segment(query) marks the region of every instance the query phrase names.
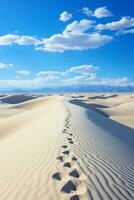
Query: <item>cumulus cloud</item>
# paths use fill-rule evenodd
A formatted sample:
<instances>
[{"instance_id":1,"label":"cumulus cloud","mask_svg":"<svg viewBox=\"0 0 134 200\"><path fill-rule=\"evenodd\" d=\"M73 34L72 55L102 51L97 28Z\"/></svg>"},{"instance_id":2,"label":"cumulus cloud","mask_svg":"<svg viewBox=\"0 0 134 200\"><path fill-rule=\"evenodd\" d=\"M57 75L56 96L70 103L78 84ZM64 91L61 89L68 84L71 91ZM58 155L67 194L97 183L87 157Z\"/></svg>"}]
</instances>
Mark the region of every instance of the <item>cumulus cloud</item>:
<instances>
[{"instance_id":1,"label":"cumulus cloud","mask_svg":"<svg viewBox=\"0 0 134 200\"><path fill-rule=\"evenodd\" d=\"M82 33L78 35L70 34L67 35L69 36L62 34L56 34L49 38L44 41L44 46L37 47L36 50L39 50L51 52L63 52L69 50L82 50L93 49L98 48L111 41L112 40L112 36L102 35L98 33L86 34L87 33Z\"/></svg>"},{"instance_id":2,"label":"cumulus cloud","mask_svg":"<svg viewBox=\"0 0 134 200\"><path fill-rule=\"evenodd\" d=\"M32 36L25 35L11 34L4 35L0 36L0 46L17 45L33 45L35 48L35 50L40 50L46 52L63 52L71 50L75 50L79 51L98 48L108 43L112 40L115 35L121 35L130 33L134 33L134 18L128 17L122 17L120 20L111 22L104 24L99 23L96 26L96 22L92 20L87 19L83 19L79 21L74 21L66 26L64 30L60 33L56 34L54 34L48 38L39 38ZM83 7L82 12L88 16L93 16L99 18L112 16L112 13L105 7L100 7L94 10L94 11L89 9L88 7ZM63 11L65 12L61 13L60 17L62 21L67 21L72 15L66 11ZM116 31L116 33L112 37L113 33L109 33L110 35L101 33L104 30Z\"/></svg>"},{"instance_id":3,"label":"cumulus cloud","mask_svg":"<svg viewBox=\"0 0 134 200\"><path fill-rule=\"evenodd\" d=\"M83 14L88 15L86 16L90 16L93 15L93 11L88 8L89 7L84 7L82 10Z\"/></svg>"},{"instance_id":4,"label":"cumulus cloud","mask_svg":"<svg viewBox=\"0 0 134 200\"><path fill-rule=\"evenodd\" d=\"M97 77L97 74L99 67L92 65L85 65L70 67L69 69L62 71L39 71L33 79L24 79L23 76L27 76L30 72L23 70L18 71L18 75L22 75L22 79L17 79L5 80L0 80L0 88L11 88L16 87L30 89L28 88L33 88L52 87L64 86L81 85L79 86L86 85L97 85L116 86L125 86L129 85L134 86L134 83L129 81L128 77L123 77L115 79L114 78L112 79L108 77L106 78L101 79Z\"/></svg>"},{"instance_id":5,"label":"cumulus cloud","mask_svg":"<svg viewBox=\"0 0 134 200\"><path fill-rule=\"evenodd\" d=\"M49 76L61 76L65 74L65 72L57 71L41 71L37 73L36 76L41 78Z\"/></svg>"},{"instance_id":6,"label":"cumulus cloud","mask_svg":"<svg viewBox=\"0 0 134 200\"><path fill-rule=\"evenodd\" d=\"M86 14L88 16L93 16L97 18L100 18L109 17L113 16L111 12L112 11L110 11L105 7L100 7L94 10L94 11L89 9L88 7L84 7L82 10L83 14Z\"/></svg>"},{"instance_id":7,"label":"cumulus cloud","mask_svg":"<svg viewBox=\"0 0 134 200\"><path fill-rule=\"evenodd\" d=\"M118 79L110 78L105 78L101 79L99 83L102 85L115 86L122 86L133 85L134 86L133 82L131 85L128 78L129 77L123 77L121 78L116 78Z\"/></svg>"},{"instance_id":8,"label":"cumulus cloud","mask_svg":"<svg viewBox=\"0 0 134 200\"><path fill-rule=\"evenodd\" d=\"M85 84L89 82L89 80L92 80L96 78L96 73L93 72L99 68L93 65L82 65L80 66L70 67L69 69L62 71L41 71L36 74L36 79L38 79L38 81L41 81L47 85L49 85L48 84L52 86L56 84L62 86L76 84L80 84L84 83Z\"/></svg>"},{"instance_id":9,"label":"cumulus cloud","mask_svg":"<svg viewBox=\"0 0 134 200\"><path fill-rule=\"evenodd\" d=\"M79 21L74 21L74 22L66 26L66 27L62 33L56 34L53 35L49 38L44 39L44 45L42 46L36 47L36 50L41 50L51 52L63 52L69 50L82 50L93 49L98 48L111 41L113 36L103 35L99 33L88 33L89 28L91 28L93 23L91 20L83 19Z\"/></svg>"},{"instance_id":10,"label":"cumulus cloud","mask_svg":"<svg viewBox=\"0 0 134 200\"><path fill-rule=\"evenodd\" d=\"M134 28L131 29L123 30L118 31L116 34L117 35L129 34L133 34L134 32Z\"/></svg>"},{"instance_id":11,"label":"cumulus cloud","mask_svg":"<svg viewBox=\"0 0 134 200\"><path fill-rule=\"evenodd\" d=\"M67 70L60 72L62 71L41 71L37 73L35 78L31 80L26 79L24 80L25 79L4 80L0 81L0 87L17 87L15 86L22 88L34 88L45 87L49 87L73 85L82 85L89 84L89 82L94 80L96 77L96 73L93 72L94 69L93 68L89 70L88 67L86 71L86 67L84 69L84 66L89 66L88 65L84 65L82 66L76 67L72 67ZM79 74L78 72L79 70Z\"/></svg>"},{"instance_id":12,"label":"cumulus cloud","mask_svg":"<svg viewBox=\"0 0 134 200\"><path fill-rule=\"evenodd\" d=\"M30 74L30 71L24 70L18 70L17 73L17 75L24 76L26 76Z\"/></svg>"},{"instance_id":13,"label":"cumulus cloud","mask_svg":"<svg viewBox=\"0 0 134 200\"><path fill-rule=\"evenodd\" d=\"M17 74L16 77L17 79L20 78L28 76L30 73L31 75L31 72L27 70L19 70L15 73Z\"/></svg>"},{"instance_id":14,"label":"cumulus cloud","mask_svg":"<svg viewBox=\"0 0 134 200\"><path fill-rule=\"evenodd\" d=\"M95 10L93 15L98 18L109 17L113 16L111 12L112 11L110 11L105 7L100 7Z\"/></svg>"},{"instance_id":15,"label":"cumulus cloud","mask_svg":"<svg viewBox=\"0 0 134 200\"><path fill-rule=\"evenodd\" d=\"M93 32L94 22L90 20L84 19L83 19L79 21L75 21L71 23L66 26L62 33L52 35L50 38L44 38L37 39L36 37L23 35L11 34L0 36L0 46L17 45L34 45L36 50L39 50L51 52L63 52L69 50L84 50L98 48L111 41L113 36L103 35L99 33Z\"/></svg>"},{"instance_id":16,"label":"cumulus cloud","mask_svg":"<svg viewBox=\"0 0 134 200\"><path fill-rule=\"evenodd\" d=\"M96 30L101 30L99 31L104 30L112 30L110 31L119 30L123 30L129 28L134 27L134 18L128 17L123 17L118 21L116 21L104 24L99 24L96 26Z\"/></svg>"},{"instance_id":17,"label":"cumulus cloud","mask_svg":"<svg viewBox=\"0 0 134 200\"><path fill-rule=\"evenodd\" d=\"M90 84L90 81L94 80L96 78L96 74L94 73L87 73L89 74L85 74L77 75L73 77L69 77L65 79L64 79L61 81L62 85L66 86L69 85L67 86L76 85L83 85Z\"/></svg>"},{"instance_id":18,"label":"cumulus cloud","mask_svg":"<svg viewBox=\"0 0 134 200\"><path fill-rule=\"evenodd\" d=\"M9 88L7 89L17 87L23 89L37 88L38 89L44 87L53 87L64 86L81 85L79 86L88 85L96 85L115 86L134 86L134 82L132 82L126 77L119 78L115 79L108 78L98 79L94 73L92 73L88 75L90 76L80 75L79 75L72 77L68 77L64 79L58 78L60 77L50 75L44 78L35 77L34 79L28 80L30 79L22 80L18 79L4 80L0 80L0 89Z\"/></svg>"},{"instance_id":19,"label":"cumulus cloud","mask_svg":"<svg viewBox=\"0 0 134 200\"><path fill-rule=\"evenodd\" d=\"M16 41L15 43L19 45L38 45L36 44L40 43L40 41L34 37L30 36L19 36L19 37Z\"/></svg>"},{"instance_id":20,"label":"cumulus cloud","mask_svg":"<svg viewBox=\"0 0 134 200\"><path fill-rule=\"evenodd\" d=\"M86 31L90 28L92 27L93 21L85 19L83 19L79 21L75 21L70 24L66 26L65 30L63 32L64 35L67 35L71 33L72 34L79 34Z\"/></svg>"},{"instance_id":21,"label":"cumulus cloud","mask_svg":"<svg viewBox=\"0 0 134 200\"><path fill-rule=\"evenodd\" d=\"M72 72L78 73L82 73L87 72L85 73L89 72L94 71L99 69L99 67L92 65L80 65L82 66L71 67L69 71Z\"/></svg>"},{"instance_id":22,"label":"cumulus cloud","mask_svg":"<svg viewBox=\"0 0 134 200\"><path fill-rule=\"evenodd\" d=\"M72 14L66 11L65 11L61 13L60 16L59 20L65 22L71 19L72 18Z\"/></svg>"},{"instance_id":23,"label":"cumulus cloud","mask_svg":"<svg viewBox=\"0 0 134 200\"><path fill-rule=\"evenodd\" d=\"M8 69L14 65L12 64L0 63L0 69Z\"/></svg>"},{"instance_id":24,"label":"cumulus cloud","mask_svg":"<svg viewBox=\"0 0 134 200\"><path fill-rule=\"evenodd\" d=\"M36 38L35 37L22 35L22 36L14 34L9 34L1 36L0 37L0 46L15 45L13 44L22 45L37 45L39 43L41 43L39 42L41 41Z\"/></svg>"},{"instance_id":25,"label":"cumulus cloud","mask_svg":"<svg viewBox=\"0 0 134 200\"><path fill-rule=\"evenodd\" d=\"M51 75L59 76L63 76L63 78L66 74L66 76L69 75L70 77L70 74L75 73L84 73L84 72L88 73L98 70L99 68L98 66L90 65L92 64L88 65L90 64L86 64L84 65L83 65L71 67L68 69L64 71L41 71L36 74L37 77L45 77Z\"/></svg>"}]
</instances>

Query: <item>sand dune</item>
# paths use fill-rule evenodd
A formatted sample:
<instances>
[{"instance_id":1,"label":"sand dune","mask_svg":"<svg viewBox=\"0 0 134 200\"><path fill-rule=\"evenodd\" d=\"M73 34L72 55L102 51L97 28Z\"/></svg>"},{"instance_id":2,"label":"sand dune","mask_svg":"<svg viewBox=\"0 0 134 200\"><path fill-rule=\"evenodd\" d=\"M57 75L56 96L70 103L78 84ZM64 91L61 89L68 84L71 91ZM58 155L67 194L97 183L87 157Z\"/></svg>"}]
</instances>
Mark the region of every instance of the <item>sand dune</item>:
<instances>
[{"instance_id":1,"label":"sand dune","mask_svg":"<svg viewBox=\"0 0 134 200\"><path fill-rule=\"evenodd\" d=\"M0 145L0 164L1 162L0 171L0 199L8 199L12 200L19 199L59 199L57 193L57 198L55 198L55 189L52 181L50 177L53 172L55 167L56 157L58 153L58 148L60 140L62 140L61 136L62 128L64 121L64 108L62 104L56 97L48 102L43 104L36 108L22 114L18 115L12 117L7 120L3 121L0 127L1 138ZM6 134L6 137L3 135Z\"/></svg>"},{"instance_id":2,"label":"sand dune","mask_svg":"<svg viewBox=\"0 0 134 200\"><path fill-rule=\"evenodd\" d=\"M101 95L89 97L89 99L94 99L92 100L97 99L107 99L115 97L117 97L117 95L116 94L110 95L105 95L103 94Z\"/></svg>"},{"instance_id":3,"label":"sand dune","mask_svg":"<svg viewBox=\"0 0 134 200\"><path fill-rule=\"evenodd\" d=\"M38 98L34 95L30 95L20 94L22 95L19 94L17 95L10 95L3 98L1 98L1 102L4 103L15 104L19 103L33 99Z\"/></svg>"},{"instance_id":4,"label":"sand dune","mask_svg":"<svg viewBox=\"0 0 134 200\"><path fill-rule=\"evenodd\" d=\"M94 94L88 95L85 94L84 98L80 99L80 101L86 105L88 106L86 107L97 112L112 119L129 127L134 128L134 95L132 94L112 94L114 95L106 94L102 94L98 95Z\"/></svg>"},{"instance_id":5,"label":"sand dune","mask_svg":"<svg viewBox=\"0 0 134 200\"><path fill-rule=\"evenodd\" d=\"M93 109L97 102L87 107L85 105L87 101L83 104L78 97L73 99L68 96L55 96L48 97L42 97L12 105L9 105L3 109L19 109L18 113L0 119L0 200L88 200L134 200L134 161L133 157L134 153L134 130L130 128L112 120L98 112L96 109L102 109L101 107ZM130 105L126 105L127 112ZM86 99L85 96L80 98Z\"/></svg>"},{"instance_id":6,"label":"sand dune","mask_svg":"<svg viewBox=\"0 0 134 200\"><path fill-rule=\"evenodd\" d=\"M75 152L75 156L79 157L79 164L87 178L85 182L88 189L90 195L89 199L133 199L134 192L133 188L134 164L133 156L134 146L134 131L111 120L92 111L81 108L75 105L70 105L70 109L71 109L73 113L72 118L72 126L71 130L74 134L75 140L73 148ZM128 176L130 179L129 181ZM79 122L82 121L82 123Z\"/></svg>"},{"instance_id":7,"label":"sand dune","mask_svg":"<svg viewBox=\"0 0 134 200\"><path fill-rule=\"evenodd\" d=\"M0 119L7 117L10 117L14 115L19 114L30 109L34 109L33 108L41 105L41 104L46 102L47 100L47 96L46 98L42 97L39 95L37 96L31 95L33 96L29 95L29 96L27 95L23 95L23 97L21 94L19 98L18 96L20 95L14 95L12 96L8 96L10 97L6 98L6 104L4 100L2 103L1 105L0 103L0 111L1 109L0 115ZM14 103L17 102L16 104ZM28 96L28 98L26 97ZM34 98L32 97L34 96ZM21 98L22 97L22 100ZM50 98L49 99L50 101Z\"/></svg>"},{"instance_id":8,"label":"sand dune","mask_svg":"<svg viewBox=\"0 0 134 200\"><path fill-rule=\"evenodd\" d=\"M132 128L134 128L134 101L132 102L123 103L117 106L111 107L113 108L102 109L102 111L105 111L103 112L110 116L110 118L121 123L126 125Z\"/></svg>"}]
</instances>

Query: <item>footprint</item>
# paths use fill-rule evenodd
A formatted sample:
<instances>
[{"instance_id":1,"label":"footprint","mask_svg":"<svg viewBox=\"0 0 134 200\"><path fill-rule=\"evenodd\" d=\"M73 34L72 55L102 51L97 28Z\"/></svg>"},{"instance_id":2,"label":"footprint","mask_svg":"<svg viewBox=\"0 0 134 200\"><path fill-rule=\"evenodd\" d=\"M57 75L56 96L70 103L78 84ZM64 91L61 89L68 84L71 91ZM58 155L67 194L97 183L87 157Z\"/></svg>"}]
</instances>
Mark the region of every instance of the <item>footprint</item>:
<instances>
[{"instance_id":1,"label":"footprint","mask_svg":"<svg viewBox=\"0 0 134 200\"><path fill-rule=\"evenodd\" d=\"M59 156L58 158L57 156L57 160L60 160L61 162L65 161L63 160L63 156Z\"/></svg>"},{"instance_id":2,"label":"footprint","mask_svg":"<svg viewBox=\"0 0 134 200\"><path fill-rule=\"evenodd\" d=\"M65 162L67 163L64 163L64 167L66 167L71 168L71 164L69 162Z\"/></svg>"},{"instance_id":3,"label":"footprint","mask_svg":"<svg viewBox=\"0 0 134 200\"><path fill-rule=\"evenodd\" d=\"M68 174L71 176L77 178L81 177L80 176L77 170L75 169Z\"/></svg>"},{"instance_id":4,"label":"footprint","mask_svg":"<svg viewBox=\"0 0 134 200\"><path fill-rule=\"evenodd\" d=\"M69 199L72 200L80 200L80 199L78 195L74 195Z\"/></svg>"},{"instance_id":5,"label":"footprint","mask_svg":"<svg viewBox=\"0 0 134 200\"><path fill-rule=\"evenodd\" d=\"M70 145L71 144L75 143L73 141L69 141Z\"/></svg>"},{"instance_id":6,"label":"footprint","mask_svg":"<svg viewBox=\"0 0 134 200\"><path fill-rule=\"evenodd\" d=\"M71 134L68 135L73 136L72 132Z\"/></svg>"},{"instance_id":7,"label":"footprint","mask_svg":"<svg viewBox=\"0 0 134 200\"><path fill-rule=\"evenodd\" d=\"M69 151L63 151L63 154L69 155Z\"/></svg>"},{"instance_id":8,"label":"footprint","mask_svg":"<svg viewBox=\"0 0 134 200\"><path fill-rule=\"evenodd\" d=\"M67 148L67 145L62 145L62 148Z\"/></svg>"},{"instance_id":9,"label":"footprint","mask_svg":"<svg viewBox=\"0 0 134 200\"><path fill-rule=\"evenodd\" d=\"M72 138L67 138L67 140L72 141Z\"/></svg>"},{"instance_id":10,"label":"footprint","mask_svg":"<svg viewBox=\"0 0 134 200\"><path fill-rule=\"evenodd\" d=\"M77 161L77 159L74 155L72 158L73 161Z\"/></svg>"},{"instance_id":11,"label":"footprint","mask_svg":"<svg viewBox=\"0 0 134 200\"><path fill-rule=\"evenodd\" d=\"M52 177L52 178L56 180L61 181L61 178L60 173L56 172L58 173L53 174Z\"/></svg>"},{"instance_id":12,"label":"footprint","mask_svg":"<svg viewBox=\"0 0 134 200\"><path fill-rule=\"evenodd\" d=\"M76 187L74 183L70 180L61 188L61 192L68 193L72 193L70 192L76 191Z\"/></svg>"}]
</instances>

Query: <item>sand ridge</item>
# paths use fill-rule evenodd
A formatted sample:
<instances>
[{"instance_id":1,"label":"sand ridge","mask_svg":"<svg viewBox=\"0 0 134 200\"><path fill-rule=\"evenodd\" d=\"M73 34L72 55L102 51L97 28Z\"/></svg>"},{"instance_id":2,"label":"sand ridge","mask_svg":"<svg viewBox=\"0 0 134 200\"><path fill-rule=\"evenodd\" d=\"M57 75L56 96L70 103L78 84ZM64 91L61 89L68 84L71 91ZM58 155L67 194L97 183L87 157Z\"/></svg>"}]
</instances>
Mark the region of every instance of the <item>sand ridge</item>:
<instances>
[{"instance_id":1,"label":"sand ridge","mask_svg":"<svg viewBox=\"0 0 134 200\"><path fill-rule=\"evenodd\" d=\"M77 200L78 199L84 200L88 200L88 196L87 189L85 185L84 181L86 178L85 174L84 174L79 166L78 162L78 158L75 156L73 151L72 150L72 145L74 145L73 136L73 135L70 131L71 124L70 121L71 113L67 106L67 116L65 120L65 124L63 129L63 133L65 138L64 140L64 144L61 147L60 151L60 155L56 158L58 162L57 163L57 172L55 172L52 176L52 177L55 181L55 184L57 188L60 192L64 194L63 199Z\"/></svg>"},{"instance_id":2,"label":"sand ridge","mask_svg":"<svg viewBox=\"0 0 134 200\"><path fill-rule=\"evenodd\" d=\"M19 110L16 116L16 113L13 115L0 121L0 139L4 138L16 131L21 128L23 128L23 126L30 123L31 122L35 121L37 118L39 114L39 117L42 109L43 109L44 103L52 103L50 102L54 99L50 97L46 97L44 98L40 98L36 100L32 100L29 102L21 103L16 106L10 107L12 108L9 109L13 109L14 112L14 108L14 107L18 107L17 108ZM53 98L56 99L57 97ZM8 125L8 126L5 125L9 124ZM17 109L15 108L15 110Z\"/></svg>"},{"instance_id":3,"label":"sand ridge","mask_svg":"<svg viewBox=\"0 0 134 200\"><path fill-rule=\"evenodd\" d=\"M71 96L73 101L75 100L79 101L76 103L82 104L87 108L97 112L116 121L125 125L131 128L134 128L134 94L124 94L119 93L121 94L82 94L84 95L79 94L75 94Z\"/></svg>"}]
</instances>

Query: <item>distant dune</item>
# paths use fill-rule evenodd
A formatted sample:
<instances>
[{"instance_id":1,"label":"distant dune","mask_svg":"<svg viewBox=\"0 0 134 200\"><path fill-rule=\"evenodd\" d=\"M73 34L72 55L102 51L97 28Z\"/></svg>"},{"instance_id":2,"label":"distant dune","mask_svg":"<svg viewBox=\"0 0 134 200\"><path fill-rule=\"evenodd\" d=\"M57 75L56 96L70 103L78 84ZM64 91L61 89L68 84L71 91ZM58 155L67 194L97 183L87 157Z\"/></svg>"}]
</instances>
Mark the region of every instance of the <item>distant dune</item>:
<instances>
[{"instance_id":1,"label":"distant dune","mask_svg":"<svg viewBox=\"0 0 134 200\"><path fill-rule=\"evenodd\" d=\"M0 100L2 101L0 102L5 103L12 104L16 104L26 101L37 98L37 96L33 95L27 95L23 94L19 95L20 94L16 95L6 96Z\"/></svg>"},{"instance_id":2,"label":"distant dune","mask_svg":"<svg viewBox=\"0 0 134 200\"><path fill-rule=\"evenodd\" d=\"M94 94L85 94L83 98L80 98L80 96L76 95L81 99L78 100L82 102L81 103L85 104L86 107L97 112L114 120L132 128L134 128L134 94L102 94L98 95Z\"/></svg>"},{"instance_id":3,"label":"distant dune","mask_svg":"<svg viewBox=\"0 0 134 200\"><path fill-rule=\"evenodd\" d=\"M134 94L69 94L65 95L61 95L44 96L32 95L10 95L2 97L0 107L0 200L92 200L134 200L134 134L133 123L134 101Z\"/></svg>"}]
</instances>

